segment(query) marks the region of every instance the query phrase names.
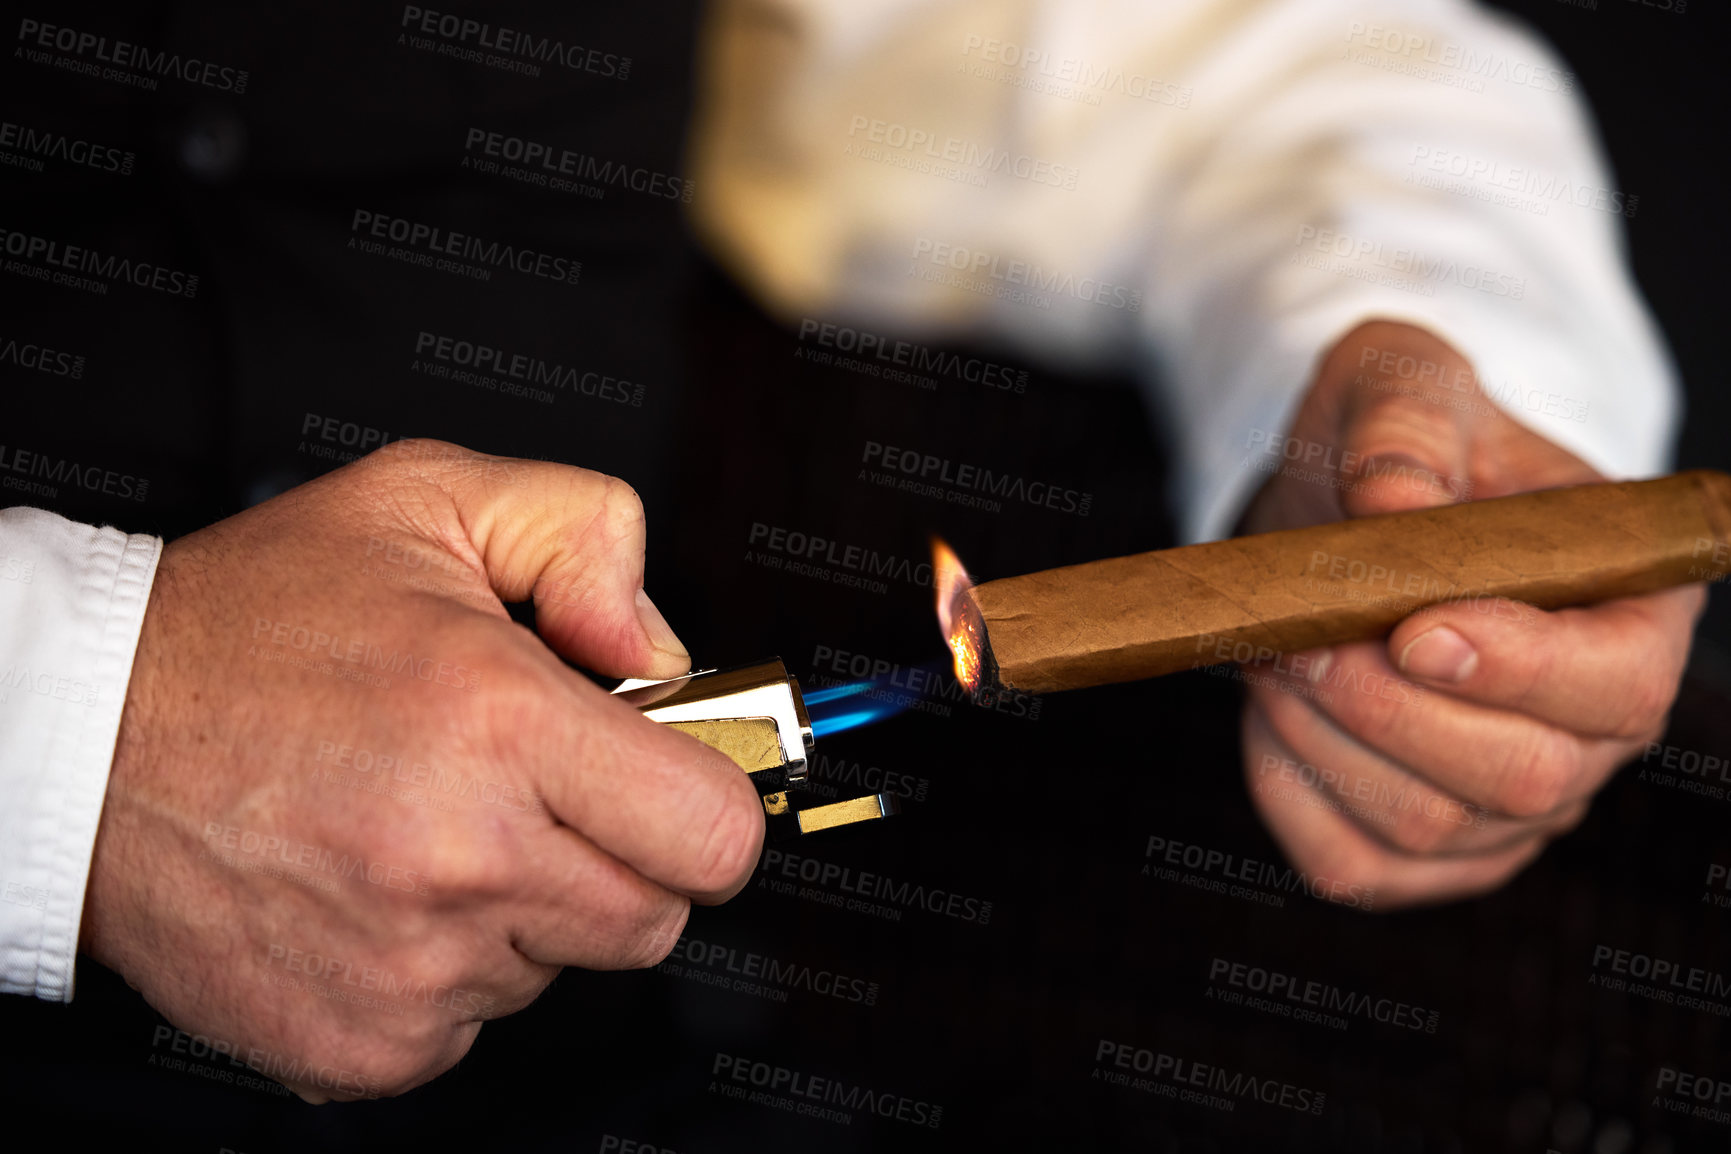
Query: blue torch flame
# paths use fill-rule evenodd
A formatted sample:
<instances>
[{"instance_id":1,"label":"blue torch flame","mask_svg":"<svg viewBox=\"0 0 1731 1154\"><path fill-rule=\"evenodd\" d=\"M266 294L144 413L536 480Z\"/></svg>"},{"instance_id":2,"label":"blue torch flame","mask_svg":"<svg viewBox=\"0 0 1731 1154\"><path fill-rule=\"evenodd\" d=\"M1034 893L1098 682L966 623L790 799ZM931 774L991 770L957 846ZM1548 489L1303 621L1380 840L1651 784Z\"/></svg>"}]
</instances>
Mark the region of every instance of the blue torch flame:
<instances>
[{"instance_id":1,"label":"blue torch flame","mask_svg":"<svg viewBox=\"0 0 1731 1154\"><path fill-rule=\"evenodd\" d=\"M910 689L879 679L854 682L806 693L804 700L811 718L814 737L822 737L876 722L903 712L916 702L918 694Z\"/></svg>"}]
</instances>

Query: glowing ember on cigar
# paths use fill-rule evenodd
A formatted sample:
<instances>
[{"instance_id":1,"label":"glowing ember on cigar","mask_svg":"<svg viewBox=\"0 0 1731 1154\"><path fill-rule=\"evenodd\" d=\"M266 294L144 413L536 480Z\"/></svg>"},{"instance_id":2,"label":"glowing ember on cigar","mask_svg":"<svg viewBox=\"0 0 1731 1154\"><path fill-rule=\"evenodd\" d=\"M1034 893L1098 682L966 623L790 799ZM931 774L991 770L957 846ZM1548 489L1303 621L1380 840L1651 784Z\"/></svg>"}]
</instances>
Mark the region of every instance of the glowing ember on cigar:
<instances>
[{"instance_id":1,"label":"glowing ember on cigar","mask_svg":"<svg viewBox=\"0 0 1731 1154\"><path fill-rule=\"evenodd\" d=\"M933 537L933 571L936 590L936 609L941 631L954 659L955 677L971 695L979 689L981 679L983 627L969 600L962 595L974 585L956 554L941 539Z\"/></svg>"}]
</instances>

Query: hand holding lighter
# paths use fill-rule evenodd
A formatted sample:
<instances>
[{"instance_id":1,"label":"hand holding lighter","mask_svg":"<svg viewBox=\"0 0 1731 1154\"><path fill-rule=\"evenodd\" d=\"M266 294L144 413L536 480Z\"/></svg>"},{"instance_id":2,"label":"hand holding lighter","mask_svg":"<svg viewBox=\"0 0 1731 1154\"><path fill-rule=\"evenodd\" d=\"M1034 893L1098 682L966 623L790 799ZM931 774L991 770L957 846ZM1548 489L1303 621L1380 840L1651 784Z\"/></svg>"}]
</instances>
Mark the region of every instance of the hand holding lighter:
<instances>
[{"instance_id":1,"label":"hand holding lighter","mask_svg":"<svg viewBox=\"0 0 1731 1154\"><path fill-rule=\"evenodd\" d=\"M612 691L636 707L649 719L686 733L734 760L752 780L763 800L769 836L781 839L890 816L899 811L893 795L878 793L829 804L799 806L809 785L808 757L815 740L800 688L778 657L739 667L703 670L661 681L627 679Z\"/></svg>"}]
</instances>

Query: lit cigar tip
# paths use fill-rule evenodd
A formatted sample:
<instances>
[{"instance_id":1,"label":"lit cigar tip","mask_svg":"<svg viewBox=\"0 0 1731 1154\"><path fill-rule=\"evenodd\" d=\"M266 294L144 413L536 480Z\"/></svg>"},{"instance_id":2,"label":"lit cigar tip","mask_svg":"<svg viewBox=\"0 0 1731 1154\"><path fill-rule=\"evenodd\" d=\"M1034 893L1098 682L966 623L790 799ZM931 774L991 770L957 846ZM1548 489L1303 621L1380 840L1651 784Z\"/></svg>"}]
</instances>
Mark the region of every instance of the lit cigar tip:
<instances>
[{"instance_id":1,"label":"lit cigar tip","mask_svg":"<svg viewBox=\"0 0 1731 1154\"><path fill-rule=\"evenodd\" d=\"M978 614L965 594L974 585L955 552L940 538L933 537L933 571L936 594L936 610L942 635L953 656L956 679L970 693L977 692L981 680L984 637Z\"/></svg>"}]
</instances>

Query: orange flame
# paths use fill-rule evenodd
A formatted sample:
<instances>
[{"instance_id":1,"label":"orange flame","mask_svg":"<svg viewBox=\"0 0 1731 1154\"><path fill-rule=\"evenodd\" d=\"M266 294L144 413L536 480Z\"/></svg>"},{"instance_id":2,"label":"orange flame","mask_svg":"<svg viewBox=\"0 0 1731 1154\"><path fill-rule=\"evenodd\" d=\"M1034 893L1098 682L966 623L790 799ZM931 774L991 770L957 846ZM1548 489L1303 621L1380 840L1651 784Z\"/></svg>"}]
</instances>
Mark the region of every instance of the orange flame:
<instances>
[{"instance_id":1,"label":"orange flame","mask_svg":"<svg viewBox=\"0 0 1731 1154\"><path fill-rule=\"evenodd\" d=\"M953 549L939 538L933 537L933 570L938 621L946 643L953 655L956 678L971 694L978 689L981 678L981 643L977 615L961 596L974 585Z\"/></svg>"}]
</instances>

